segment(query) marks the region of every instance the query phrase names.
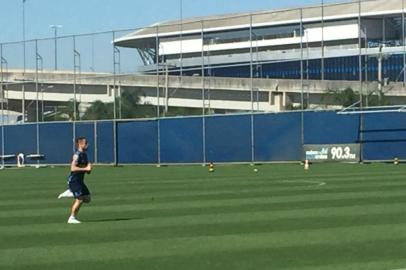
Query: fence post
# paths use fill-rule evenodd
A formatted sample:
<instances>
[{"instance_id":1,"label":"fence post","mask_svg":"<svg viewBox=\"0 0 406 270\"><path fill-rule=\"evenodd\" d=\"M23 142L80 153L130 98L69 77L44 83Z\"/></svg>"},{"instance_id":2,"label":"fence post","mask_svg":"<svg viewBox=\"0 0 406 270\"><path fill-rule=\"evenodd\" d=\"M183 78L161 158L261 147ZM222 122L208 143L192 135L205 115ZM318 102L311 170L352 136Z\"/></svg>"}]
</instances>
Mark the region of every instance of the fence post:
<instances>
[{"instance_id":1,"label":"fence post","mask_svg":"<svg viewBox=\"0 0 406 270\"><path fill-rule=\"evenodd\" d=\"M361 32L361 0L358 0L358 38L359 54L358 58L359 70L359 89L360 105L360 109L362 113L363 107L363 91L362 70L362 63ZM364 120L364 116L361 112L359 122L359 128L360 134L359 132L360 148L360 162L364 161L363 160L363 132Z\"/></svg>"},{"instance_id":2,"label":"fence post","mask_svg":"<svg viewBox=\"0 0 406 270\"><path fill-rule=\"evenodd\" d=\"M161 160L161 151L160 130L160 82L160 78L159 74L160 70L159 63L160 65L159 54L159 26L156 26L156 68L157 76L156 74L157 84L156 92L157 96L157 146L157 165L160 166Z\"/></svg>"},{"instance_id":3,"label":"fence post","mask_svg":"<svg viewBox=\"0 0 406 270\"><path fill-rule=\"evenodd\" d=\"M35 75L35 80L36 100L36 154L39 155L40 153L40 142L39 138L40 134L39 127L39 67L40 69L39 64L41 61L41 70L43 63L43 59L41 55L39 54L38 49L38 40L35 40L35 56L36 60ZM40 162L39 159L37 159L37 164L38 166Z\"/></svg>"},{"instance_id":4,"label":"fence post","mask_svg":"<svg viewBox=\"0 0 406 270\"><path fill-rule=\"evenodd\" d=\"M1 166L0 170L4 168L4 148L5 144L4 139L4 94L3 82L4 80L3 65L3 44L0 44L0 81L1 101L1 156L2 154L1 162Z\"/></svg>"},{"instance_id":5,"label":"fence post","mask_svg":"<svg viewBox=\"0 0 406 270\"><path fill-rule=\"evenodd\" d=\"M205 114L205 63L204 56L205 58L204 49L204 44L205 46L204 39L204 22L202 19L201 24L201 43L202 41L201 48L201 77L202 89L201 93L202 101L202 150L203 166L207 163L206 158L206 142L205 121L206 123Z\"/></svg>"},{"instance_id":6,"label":"fence post","mask_svg":"<svg viewBox=\"0 0 406 270\"><path fill-rule=\"evenodd\" d=\"M77 64L77 55L76 44L76 40L75 36L72 36L73 44L73 111L72 122L73 120L72 127L72 136L73 148L73 152L75 152L75 148L76 126L76 109L77 111L76 105L77 107L76 98L76 74L77 68L76 70Z\"/></svg>"},{"instance_id":7,"label":"fence post","mask_svg":"<svg viewBox=\"0 0 406 270\"><path fill-rule=\"evenodd\" d=\"M301 52L300 67L300 71L301 91L301 144L303 149L304 143L305 124L304 117L305 119L304 110L305 110L304 103L304 78L303 74L304 70L303 63L304 54L303 49L303 36L304 32L303 25L303 10L304 9L300 8L300 48ZM323 69L323 73L324 75L324 71Z\"/></svg>"},{"instance_id":8,"label":"fence post","mask_svg":"<svg viewBox=\"0 0 406 270\"><path fill-rule=\"evenodd\" d=\"M254 81L253 74L253 50L252 45L253 45L252 41L252 37L253 35L252 31L253 17L251 12L250 15L250 25L249 29L250 47L250 89L251 109L251 117L250 121L251 127L251 160L252 166L255 161L255 145L254 116L254 102L253 85ZM255 60L258 62L258 59Z\"/></svg>"},{"instance_id":9,"label":"fence post","mask_svg":"<svg viewBox=\"0 0 406 270\"><path fill-rule=\"evenodd\" d=\"M114 42L115 38L115 31L112 31L113 46L112 50L113 62L113 139L114 159L114 166L118 166L118 160L117 155L118 157L117 142L117 118L116 97L116 66L117 68L116 59L116 47Z\"/></svg>"},{"instance_id":10,"label":"fence post","mask_svg":"<svg viewBox=\"0 0 406 270\"><path fill-rule=\"evenodd\" d=\"M97 164L98 162L98 139L97 134L98 136L97 131L97 121L94 121L93 130L94 146L94 163Z\"/></svg>"}]
</instances>

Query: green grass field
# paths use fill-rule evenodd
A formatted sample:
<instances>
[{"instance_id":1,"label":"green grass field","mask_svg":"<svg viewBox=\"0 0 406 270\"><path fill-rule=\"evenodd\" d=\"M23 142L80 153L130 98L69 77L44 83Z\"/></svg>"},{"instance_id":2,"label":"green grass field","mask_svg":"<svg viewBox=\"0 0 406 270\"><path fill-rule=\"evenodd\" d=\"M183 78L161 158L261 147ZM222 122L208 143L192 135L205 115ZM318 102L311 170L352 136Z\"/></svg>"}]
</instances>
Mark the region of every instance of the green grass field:
<instances>
[{"instance_id":1,"label":"green grass field","mask_svg":"<svg viewBox=\"0 0 406 270\"><path fill-rule=\"evenodd\" d=\"M215 173L208 173L207 169L199 166L171 167L96 167L93 173L86 178L93 195L93 204L83 207L79 217L83 224L77 225L66 225L71 199L57 200L56 196L66 188L67 168L27 169L9 169L0 171L0 269L98 269L175 269L287 269L320 270L335 269L346 270L353 269L384 270L406 268L406 165L377 164L369 165L325 164L312 166L310 172L297 165L268 165L258 166L259 172L255 173L249 165L218 166Z\"/></svg>"}]
</instances>

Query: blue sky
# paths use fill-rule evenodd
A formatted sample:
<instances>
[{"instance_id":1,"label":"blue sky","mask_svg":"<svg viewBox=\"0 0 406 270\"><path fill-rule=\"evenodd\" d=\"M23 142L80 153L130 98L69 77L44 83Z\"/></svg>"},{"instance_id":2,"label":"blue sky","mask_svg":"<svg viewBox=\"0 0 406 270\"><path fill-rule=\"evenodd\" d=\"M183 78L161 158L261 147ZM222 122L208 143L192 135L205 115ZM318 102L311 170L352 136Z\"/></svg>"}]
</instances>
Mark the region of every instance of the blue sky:
<instances>
[{"instance_id":1,"label":"blue sky","mask_svg":"<svg viewBox=\"0 0 406 270\"><path fill-rule=\"evenodd\" d=\"M122 29L139 27L149 25L156 22L180 18L179 6L180 0L26 0L26 23L27 39L43 38L51 36L49 25L53 24L64 25L60 31L61 35L66 35L116 29ZM183 0L183 7L184 17L208 15L248 11L264 10L314 4L321 1L317 0L286 0L282 1L270 0ZM0 42L22 40L22 0L0 0Z\"/></svg>"},{"instance_id":2,"label":"blue sky","mask_svg":"<svg viewBox=\"0 0 406 270\"><path fill-rule=\"evenodd\" d=\"M26 40L51 38L38 42L38 52L43 60L42 65L44 69L53 69L55 61L53 33L49 27L51 25L60 25L64 26L59 31L59 36L125 29L131 29L148 26L157 22L180 19L180 0L26 0L25 8L26 12ZM286 0L282 1L270 0L183 0L183 18L231 13L285 8L319 4L322 0ZM81 71L104 71L111 72L113 68L112 59L112 32L100 35L89 35L76 37L76 49L80 54ZM0 0L0 43L22 41L22 0ZM58 39L58 69L73 69L73 37ZM23 64L23 50L22 43L3 45L3 54L9 68L21 68ZM135 72L143 65L136 50L124 48L120 48L121 58L121 72ZM35 42L26 42L26 54L27 68L32 69L36 67L36 57ZM116 32L116 38L127 34L130 32ZM330 2L335 0L324 0Z\"/></svg>"}]
</instances>

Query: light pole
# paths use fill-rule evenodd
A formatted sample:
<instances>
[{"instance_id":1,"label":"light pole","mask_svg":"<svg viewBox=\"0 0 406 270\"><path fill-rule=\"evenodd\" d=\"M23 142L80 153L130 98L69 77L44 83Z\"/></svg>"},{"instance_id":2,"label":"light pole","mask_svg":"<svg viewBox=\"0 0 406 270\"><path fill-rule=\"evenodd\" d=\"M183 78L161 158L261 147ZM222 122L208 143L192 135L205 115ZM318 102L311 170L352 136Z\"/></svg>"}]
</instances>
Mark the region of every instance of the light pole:
<instances>
[{"instance_id":1,"label":"light pole","mask_svg":"<svg viewBox=\"0 0 406 270\"><path fill-rule=\"evenodd\" d=\"M26 44L25 25L25 4L27 0L22 0L22 25L23 45L23 80L25 80L26 64ZM22 122L25 123L25 85L23 82L22 87Z\"/></svg>"},{"instance_id":2,"label":"light pole","mask_svg":"<svg viewBox=\"0 0 406 270\"><path fill-rule=\"evenodd\" d=\"M54 57L55 71L59 70L58 69L57 52L57 40L58 28L62 28L62 25L50 25L49 28L54 30Z\"/></svg>"},{"instance_id":3,"label":"light pole","mask_svg":"<svg viewBox=\"0 0 406 270\"><path fill-rule=\"evenodd\" d=\"M41 119L43 123L44 121L44 113L45 109L43 108L45 108L44 103L44 91L49 89L53 89L54 87L54 85L50 85L46 87L45 88L42 84L41 89L41 109L42 115Z\"/></svg>"},{"instance_id":4,"label":"light pole","mask_svg":"<svg viewBox=\"0 0 406 270\"><path fill-rule=\"evenodd\" d=\"M321 3L321 39L321 48L322 52L321 67L321 80L324 81L324 60L325 56L324 39L324 0L322 0Z\"/></svg>"},{"instance_id":5,"label":"light pole","mask_svg":"<svg viewBox=\"0 0 406 270\"><path fill-rule=\"evenodd\" d=\"M256 78L262 78L262 67L260 63L259 56L259 51L258 38L259 38L257 34L253 31L252 31L251 35L255 37L256 47ZM256 97L257 107L257 111L259 111L259 88L255 88L256 90Z\"/></svg>"},{"instance_id":6,"label":"light pole","mask_svg":"<svg viewBox=\"0 0 406 270\"><path fill-rule=\"evenodd\" d=\"M180 9L180 77L182 83L183 69L183 0L181 0L179 1Z\"/></svg>"}]
</instances>

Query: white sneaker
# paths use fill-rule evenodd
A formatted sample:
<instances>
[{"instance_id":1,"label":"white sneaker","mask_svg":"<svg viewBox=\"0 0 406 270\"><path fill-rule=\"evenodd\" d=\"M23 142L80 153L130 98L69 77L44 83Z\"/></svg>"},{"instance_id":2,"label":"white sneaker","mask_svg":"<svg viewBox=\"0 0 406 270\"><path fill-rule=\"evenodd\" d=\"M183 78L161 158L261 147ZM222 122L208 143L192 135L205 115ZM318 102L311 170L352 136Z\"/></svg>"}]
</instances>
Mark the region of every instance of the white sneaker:
<instances>
[{"instance_id":1,"label":"white sneaker","mask_svg":"<svg viewBox=\"0 0 406 270\"><path fill-rule=\"evenodd\" d=\"M58 199L65 198L70 198L74 197L74 195L68 188L67 190L63 192L60 194L59 193Z\"/></svg>"},{"instance_id":2,"label":"white sneaker","mask_svg":"<svg viewBox=\"0 0 406 270\"><path fill-rule=\"evenodd\" d=\"M67 223L70 224L80 224L81 222L74 217L71 216L71 218L70 216Z\"/></svg>"}]
</instances>

